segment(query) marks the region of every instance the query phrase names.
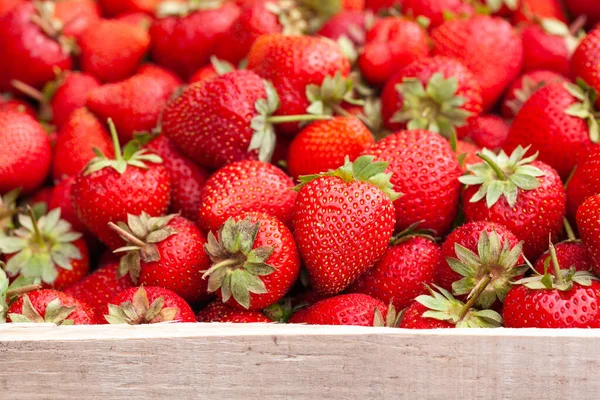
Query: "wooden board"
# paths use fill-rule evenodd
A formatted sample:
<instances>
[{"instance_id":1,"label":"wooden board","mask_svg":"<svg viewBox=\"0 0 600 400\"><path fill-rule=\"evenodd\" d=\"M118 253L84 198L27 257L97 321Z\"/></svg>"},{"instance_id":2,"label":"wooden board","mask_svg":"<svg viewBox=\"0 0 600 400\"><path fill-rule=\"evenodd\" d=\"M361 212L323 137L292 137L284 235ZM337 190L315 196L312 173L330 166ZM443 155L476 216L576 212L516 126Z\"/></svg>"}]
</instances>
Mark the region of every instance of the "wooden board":
<instances>
[{"instance_id":1,"label":"wooden board","mask_svg":"<svg viewBox=\"0 0 600 400\"><path fill-rule=\"evenodd\" d=\"M236 325L232 324L180 324L133 326L87 326L56 327L52 325L10 324L0 327L0 399L71 399L75 398L130 399L182 399L194 398L227 400L248 399L418 399L501 399L505 400L584 399L600 399L600 332L593 330L458 330L414 331L380 328L301 326L269 324Z\"/></svg>"}]
</instances>

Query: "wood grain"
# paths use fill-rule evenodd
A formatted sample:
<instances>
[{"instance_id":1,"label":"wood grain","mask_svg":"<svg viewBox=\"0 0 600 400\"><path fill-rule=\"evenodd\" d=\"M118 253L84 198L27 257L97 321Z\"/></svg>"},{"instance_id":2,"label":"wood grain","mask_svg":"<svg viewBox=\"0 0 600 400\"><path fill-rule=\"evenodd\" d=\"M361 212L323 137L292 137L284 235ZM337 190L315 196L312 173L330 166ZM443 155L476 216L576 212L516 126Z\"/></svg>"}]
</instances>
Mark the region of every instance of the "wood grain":
<instances>
[{"instance_id":1,"label":"wood grain","mask_svg":"<svg viewBox=\"0 0 600 400\"><path fill-rule=\"evenodd\" d=\"M269 324L236 325L232 324L179 324L135 326L56 327L52 325L8 324L0 328L0 399L118 398L139 399L183 399L192 398L234 400L241 399L477 399L534 400L555 399L598 399L600 391L600 332L591 330L441 330L420 332L382 328L292 326Z\"/></svg>"}]
</instances>

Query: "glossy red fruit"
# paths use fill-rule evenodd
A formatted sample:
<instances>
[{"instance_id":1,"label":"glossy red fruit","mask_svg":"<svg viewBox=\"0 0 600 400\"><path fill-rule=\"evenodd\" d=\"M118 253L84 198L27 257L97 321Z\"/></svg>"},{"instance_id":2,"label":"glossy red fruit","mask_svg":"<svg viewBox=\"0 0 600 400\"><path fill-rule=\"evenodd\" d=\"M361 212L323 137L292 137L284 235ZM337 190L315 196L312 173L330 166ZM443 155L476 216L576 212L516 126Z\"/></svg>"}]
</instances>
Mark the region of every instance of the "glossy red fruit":
<instances>
[{"instance_id":1,"label":"glossy red fruit","mask_svg":"<svg viewBox=\"0 0 600 400\"><path fill-rule=\"evenodd\" d=\"M343 11L331 17L321 28L318 32L318 34L336 41L344 36L350 40L355 45L359 46L364 44L366 33L367 13L363 11Z\"/></svg>"},{"instance_id":2,"label":"glossy red fruit","mask_svg":"<svg viewBox=\"0 0 600 400\"><path fill-rule=\"evenodd\" d=\"M538 71L533 71L523 74L512 83L507 90L504 99L502 109L502 115L506 118L514 118L518 113L524 104L536 91L545 86L556 83L567 83L568 79L561 75L551 71L540 70Z\"/></svg>"},{"instance_id":3,"label":"glossy red fruit","mask_svg":"<svg viewBox=\"0 0 600 400\"><path fill-rule=\"evenodd\" d=\"M69 72L65 74L63 79L59 78L58 87L52 96L50 104L52 109L52 122L59 128L63 126L67 121L71 113L80 108L86 105L89 92L99 87L100 83L96 78L89 74L78 72Z\"/></svg>"},{"instance_id":4,"label":"glossy red fruit","mask_svg":"<svg viewBox=\"0 0 600 400\"><path fill-rule=\"evenodd\" d=\"M0 0L0 17L1 17L7 13L12 9L18 5L25 2L27 0Z\"/></svg>"},{"instance_id":5,"label":"glossy red fruit","mask_svg":"<svg viewBox=\"0 0 600 400\"><path fill-rule=\"evenodd\" d=\"M581 241L567 241L554 244L557 259L560 266L565 269L569 269L573 268L576 271L586 272L592 269L593 264L589 253ZM551 258L549 251L547 251L538 258L533 266L536 271L541 274L545 273L546 264L549 267L548 272L553 274L552 264L550 264Z\"/></svg>"},{"instance_id":6,"label":"glossy red fruit","mask_svg":"<svg viewBox=\"0 0 600 400\"><path fill-rule=\"evenodd\" d=\"M52 190L50 198L47 204L49 211L60 207L61 213L61 218L70 223L74 231L86 234L89 232L85 225L80 221L72 204L71 199L71 190L75 180L75 176L69 176L56 183Z\"/></svg>"},{"instance_id":7,"label":"glossy red fruit","mask_svg":"<svg viewBox=\"0 0 600 400\"><path fill-rule=\"evenodd\" d=\"M296 317L294 323L303 323L311 325L343 325L366 326L374 326L375 320L375 312L377 311L382 315L384 320L387 313L387 307L383 302L365 294L354 293L339 295L320 301L309 307L300 311L302 314L302 320Z\"/></svg>"},{"instance_id":8,"label":"glossy red fruit","mask_svg":"<svg viewBox=\"0 0 600 400\"><path fill-rule=\"evenodd\" d=\"M376 12L382 10L383 10L397 6L399 6L401 2L400 0L365 0L365 8Z\"/></svg>"},{"instance_id":9,"label":"glossy red fruit","mask_svg":"<svg viewBox=\"0 0 600 400\"><path fill-rule=\"evenodd\" d=\"M367 31L365 43L358 60L358 65L363 76L370 82L377 85L383 85L404 67L410 64L414 61L428 56L430 52L427 32L416 22L400 17L388 17L379 20Z\"/></svg>"},{"instance_id":10,"label":"glossy red fruit","mask_svg":"<svg viewBox=\"0 0 600 400\"><path fill-rule=\"evenodd\" d=\"M567 211L571 220L575 222L575 217L578 209L581 204L590 197L600 193L600 146L595 145L590 148L589 152L585 158L579 162L572 176L567 185Z\"/></svg>"},{"instance_id":11,"label":"glossy red fruit","mask_svg":"<svg viewBox=\"0 0 600 400\"><path fill-rule=\"evenodd\" d=\"M462 129L462 133L468 138L472 140L476 145L482 148L494 149L501 148L509 133L510 125L504 120L498 116L493 114L489 114L487 115L482 115L470 119L468 125Z\"/></svg>"},{"instance_id":12,"label":"glossy red fruit","mask_svg":"<svg viewBox=\"0 0 600 400\"><path fill-rule=\"evenodd\" d=\"M577 226L583 242L591 257L593 265L593 269L596 274L600 274L600 195L596 195L587 199L579 208L577 212Z\"/></svg>"},{"instance_id":13,"label":"glossy red fruit","mask_svg":"<svg viewBox=\"0 0 600 400\"><path fill-rule=\"evenodd\" d=\"M54 3L54 17L63 24L62 33L65 36L77 38L90 26L100 20L100 9L95 0L63 0Z\"/></svg>"},{"instance_id":14,"label":"glossy red fruit","mask_svg":"<svg viewBox=\"0 0 600 400\"><path fill-rule=\"evenodd\" d=\"M12 303L8 311L7 322L35 322L40 323L47 322L54 323L58 325L92 325L98 323L93 309L88 305L69 295L56 290L48 289L43 289L30 292L22 296ZM31 307L23 307L26 301Z\"/></svg>"},{"instance_id":15,"label":"glossy red fruit","mask_svg":"<svg viewBox=\"0 0 600 400\"><path fill-rule=\"evenodd\" d=\"M162 0L99 0L98 2L104 15L108 17L114 17L124 13L139 12L150 14L154 12L156 7Z\"/></svg>"},{"instance_id":16,"label":"glossy red fruit","mask_svg":"<svg viewBox=\"0 0 600 400\"><path fill-rule=\"evenodd\" d=\"M0 112L9 112L7 111L24 113L30 116L35 119L37 118L37 114L35 108L29 103L23 100L13 98L9 95L0 95Z\"/></svg>"},{"instance_id":17,"label":"glossy red fruit","mask_svg":"<svg viewBox=\"0 0 600 400\"><path fill-rule=\"evenodd\" d=\"M392 174L391 181L395 190L403 195L394 202L396 219L396 229L400 231L406 229L415 223L419 223L419 229L427 229L432 230L439 235L445 234L450 228L458 210L461 184L457 179L462 173L455 154L446 140L437 134L423 130L411 130L398 132L383 139L366 150L364 154L374 155L377 160L389 162L388 172Z\"/></svg>"},{"instance_id":18,"label":"glossy red fruit","mask_svg":"<svg viewBox=\"0 0 600 400\"><path fill-rule=\"evenodd\" d=\"M198 322L206 322L204 323L212 322L245 323L268 323L273 322L260 311L246 310L241 310L229 307L221 302L219 301L214 301L208 305L208 306L196 313L196 318Z\"/></svg>"},{"instance_id":19,"label":"glossy red fruit","mask_svg":"<svg viewBox=\"0 0 600 400\"><path fill-rule=\"evenodd\" d=\"M585 38L581 42L575 51L571 59L571 74L576 78L580 78L597 91L600 92L600 72L598 66L600 62L600 27L589 32ZM596 100L596 106L600 106L600 100Z\"/></svg>"},{"instance_id":20,"label":"glossy red fruit","mask_svg":"<svg viewBox=\"0 0 600 400\"><path fill-rule=\"evenodd\" d=\"M520 37L509 23L500 18L485 16L476 16L468 19L458 19L447 21L432 31L431 36L433 43L433 54L455 58L462 62L474 75L482 87L483 109L487 110L491 108L507 87L518 75L522 68L523 56L523 45Z\"/></svg>"},{"instance_id":21,"label":"glossy red fruit","mask_svg":"<svg viewBox=\"0 0 600 400\"><path fill-rule=\"evenodd\" d=\"M476 155L482 149L473 143L461 140L458 140L456 144L456 155L463 173L467 172L467 166L470 165L475 164L480 162L480 158Z\"/></svg>"},{"instance_id":22,"label":"glossy red fruit","mask_svg":"<svg viewBox=\"0 0 600 400\"><path fill-rule=\"evenodd\" d=\"M214 67L211 63L199 69L189 78L188 83L190 85L194 83L202 82L204 81L221 75Z\"/></svg>"},{"instance_id":23,"label":"glossy red fruit","mask_svg":"<svg viewBox=\"0 0 600 400\"><path fill-rule=\"evenodd\" d=\"M17 188L21 188L23 194L33 193L43 182L49 172L51 160L51 152L50 141L42 126L33 118L25 113L8 111L2 111L0 115L0 156L0 193L6 193Z\"/></svg>"},{"instance_id":24,"label":"glossy red fruit","mask_svg":"<svg viewBox=\"0 0 600 400\"><path fill-rule=\"evenodd\" d=\"M429 19L432 27L435 27L442 24L446 19L443 13L450 13L460 17L473 15L475 11L472 6L460 0L402 0L401 3L403 12L414 17L422 16Z\"/></svg>"},{"instance_id":25,"label":"glossy red fruit","mask_svg":"<svg viewBox=\"0 0 600 400\"><path fill-rule=\"evenodd\" d=\"M570 59L580 40L569 32L569 27L565 24L560 24L556 21L542 20L539 25L535 24L528 25L521 31L521 35L523 43L524 55L523 72L529 72L539 70L549 70L565 76L570 76Z\"/></svg>"},{"instance_id":26,"label":"glossy red fruit","mask_svg":"<svg viewBox=\"0 0 600 400\"><path fill-rule=\"evenodd\" d=\"M529 23L538 21L541 19L555 19L567 23L569 19L565 12L564 6L560 0L520 0L518 9L512 14L512 23L516 25L524 22Z\"/></svg>"},{"instance_id":27,"label":"glossy red fruit","mask_svg":"<svg viewBox=\"0 0 600 400\"><path fill-rule=\"evenodd\" d=\"M450 328L455 328L455 325L448 321L431 318L422 315L429 310L426 306L416 301L414 301L408 306L404 312L400 323L399 328L412 329L427 329Z\"/></svg>"}]
</instances>

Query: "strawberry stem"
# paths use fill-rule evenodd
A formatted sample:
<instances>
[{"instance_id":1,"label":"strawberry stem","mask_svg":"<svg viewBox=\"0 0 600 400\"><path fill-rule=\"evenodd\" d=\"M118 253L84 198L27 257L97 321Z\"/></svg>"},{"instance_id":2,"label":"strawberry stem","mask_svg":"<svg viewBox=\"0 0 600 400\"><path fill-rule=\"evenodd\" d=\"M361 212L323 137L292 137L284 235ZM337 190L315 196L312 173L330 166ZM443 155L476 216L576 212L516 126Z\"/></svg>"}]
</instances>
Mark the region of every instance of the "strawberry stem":
<instances>
[{"instance_id":1,"label":"strawberry stem","mask_svg":"<svg viewBox=\"0 0 600 400\"><path fill-rule=\"evenodd\" d=\"M32 284L30 285L25 285L17 288L11 289L9 289L6 293L6 297L9 298L33 291L36 290L42 289L42 285Z\"/></svg>"},{"instance_id":2,"label":"strawberry stem","mask_svg":"<svg viewBox=\"0 0 600 400\"><path fill-rule=\"evenodd\" d=\"M497 163L489 157L481 152L477 152L476 155L480 158L492 168L497 175L500 180L505 181L506 177L504 173Z\"/></svg>"},{"instance_id":3,"label":"strawberry stem","mask_svg":"<svg viewBox=\"0 0 600 400\"><path fill-rule=\"evenodd\" d=\"M108 124L112 139L115 152L115 160L119 161L123 161L123 157L121 148L116 128L111 118L108 118L107 122Z\"/></svg>"},{"instance_id":4,"label":"strawberry stem","mask_svg":"<svg viewBox=\"0 0 600 400\"><path fill-rule=\"evenodd\" d=\"M27 209L27 213L30 217L31 219L35 237L37 242L40 247L44 247L45 245L44 241L38 226L37 223L37 219L34 212L32 208L28 204Z\"/></svg>"},{"instance_id":5,"label":"strawberry stem","mask_svg":"<svg viewBox=\"0 0 600 400\"><path fill-rule=\"evenodd\" d=\"M564 284L565 282L561 272L557 257L556 250L551 240L549 246L551 259L554 271L555 278L559 286Z\"/></svg>"},{"instance_id":6,"label":"strawberry stem","mask_svg":"<svg viewBox=\"0 0 600 400\"><path fill-rule=\"evenodd\" d=\"M147 246L147 244L135 236L131 234L112 222L108 223L109 228L113 230L116 233L124 238L128 241L135 245L141 247L139 248L143 248Z\"/></svg>"},{"instance_id":7,"label":"strawberry stem","mask_svg":"<svg viewBox=\"0 0 600 400\"><path fill-rule=\"evenodd\" d=\"M465 304L462 308L458 316L459 318L458 322L462 321L468 312L475 303L479 297L485 290L491 281L492 279L490 275L486 275L488 276L483 277L481 281L478 284L477 290L473 293Z\"/></svg>"},{"instance_id":8,"label":"strawberry stem","mask_svg":"<svg viewBox=\"0 0 600 400\"><path fill-rule=\"evenodd\" d=\"M563 220L564 227L569 241L576 241L576 237L573 230L571 225L566 217Z\"/></svg>"},{"instance_id":9,"label":"strawberry stem","mask_svg":"<svg viewBox=\"0 0 600 400\"><path fill-rule=\"evenodd\" d=\"M331 116L319 115L311 115L308 114L304 115L298 115L276 116L271 116L266 118L266 122L273 124L285 123L306 121L327 120L331 119Z\"/></svg>"},{"instance_id":10,"label":"strawberry stem","mask_svg":"<svg viewBox=\"0 0 600 400\"><path fill-rule=\"evenodd\" d=\"M27 84L21 81L12 79L10 83L17 90L40 103L45 103L46 100L42 92Z\"/></svg>"},{"instance_id":11,"label":"strawberry stem","mask_svg":"<svg viewBox=\"0 0 600 400\"><path fill-rule=\"evenodd\" d=\"M573 36L577 36L576 35L579 31L583 29L587 21L587 17L585 15L581 15L570 25L569 29L569 33Z\"/></svg>"}]
</instances>

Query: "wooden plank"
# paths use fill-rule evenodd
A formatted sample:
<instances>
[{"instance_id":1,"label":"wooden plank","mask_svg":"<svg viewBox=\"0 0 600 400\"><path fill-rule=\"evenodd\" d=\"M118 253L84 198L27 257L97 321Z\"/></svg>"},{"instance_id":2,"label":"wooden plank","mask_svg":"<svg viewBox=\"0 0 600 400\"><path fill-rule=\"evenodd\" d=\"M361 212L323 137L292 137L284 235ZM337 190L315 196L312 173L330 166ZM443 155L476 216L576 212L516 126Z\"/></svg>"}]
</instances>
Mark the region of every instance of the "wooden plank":
<instances>
[{"instance_id":1,"label":"wooden plank","mask_svg":"<svg viewBox=\"0 0 600 400\"><path fill-rule=\"evenodd\" d=\"M528 399L597 399L600 392L600 332L591 330L442 330L421 332L381 328L214 324L174 324L158 326L130 326L61 327L20 324L0 327L0 391L2 399L118 398L143 399L311 399L466 399L481 398L515 400Z\"/></svg>"}]
</instances>

